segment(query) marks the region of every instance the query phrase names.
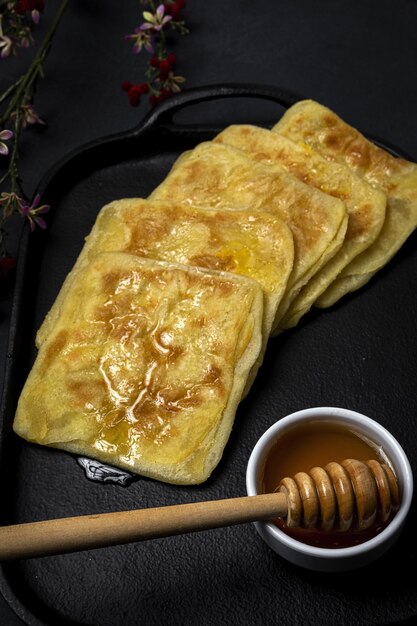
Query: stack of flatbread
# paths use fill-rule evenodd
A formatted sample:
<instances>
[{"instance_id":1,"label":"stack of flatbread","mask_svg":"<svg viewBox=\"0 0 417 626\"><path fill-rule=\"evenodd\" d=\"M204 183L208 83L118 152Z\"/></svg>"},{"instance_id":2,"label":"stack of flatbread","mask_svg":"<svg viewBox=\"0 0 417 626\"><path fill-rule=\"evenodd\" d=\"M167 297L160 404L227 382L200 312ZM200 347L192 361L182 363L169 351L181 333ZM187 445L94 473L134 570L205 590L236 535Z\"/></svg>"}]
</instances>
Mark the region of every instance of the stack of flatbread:
<instances>
[{"instance_id":1,"label":"stack of flatbread","mask_svg":"<svg viewBox=\"0 0 417 626\"><path fill-rule=\"evenodd\" d=\"M231 125L213 139L180 156L165 179L147 199L121 199L102 208L81 253L37 335L38 355L21 395L14 424L15 432L30 441L85 455L158 480L179 484L203 483L218 464L229 437L239 402L248 392L260 366L270 337L296 325L312 306L327 307L363 285L388 262L417 225L417 165L392 156L369 141L325 107L309 100L293 105L272 130L248 125Z\"/></svg>"}]
</instances>

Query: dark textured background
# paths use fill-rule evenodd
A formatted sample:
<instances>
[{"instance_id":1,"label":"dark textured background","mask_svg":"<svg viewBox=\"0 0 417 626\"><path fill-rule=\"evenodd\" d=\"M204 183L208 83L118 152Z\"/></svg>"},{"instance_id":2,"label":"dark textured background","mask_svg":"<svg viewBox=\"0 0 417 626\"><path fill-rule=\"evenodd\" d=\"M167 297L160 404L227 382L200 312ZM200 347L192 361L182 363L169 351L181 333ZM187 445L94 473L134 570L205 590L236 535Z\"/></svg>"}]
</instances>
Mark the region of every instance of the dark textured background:
<instances>
[{"instance_id":1,"label":"dark textured background","mask_svg":"<svg viewBox=\"0 0 417 626\"><path fill-rule=\"evenodd\" d=\"M187 77L186 87L235 81L279 85L331 107L352 124L403 149L417 161L417 83L415 79L417 6L416 0L358 0L342 3L331 0L283 0L233 2L189 0L184 16L192 33L176 40L173 49L178 58L178 72ZM415 236L405 250L371 287L335 310L309 319L300 329L279 342L280 360L268 354L264 369L270 376L261 380L243 409L250 414L260 393L264 400L256 409L272 416L277 407L268 405L270 380L282 380L287 390L281 410L288 412L308 405L340 403L354 396L354 407L377 419L387 406L398 409L399 421L394 431L410 455L415 453L409 424L417 416L414 395L416 355ZM45 79L39 83L36 104L39 114L49 122L45 131L29 130L22 148L22 169L27 190L32 192L45 172L62 157L85 142L135 126L148 110L145 104L139 109L130 108L118 84L124 79L141 81L143 66L123 38L138 22L138 3L133 0L73 0L64 18L47 62ZM160 623L234 624L232 607L239 606L249 623L316 624L315 606L302 599L303 585L308 584L331 623L361 624L360 612L352 614L339 580L301 574L288 566L282 567L264 547L252 551L252 562L234 564L235 530L227 529L212 534L206 545L190 536L175 539L172 545L173 560L167 573L165 560L171 549L162 541L153 543L154 563L136 622L146 624L146 614L156 616L155 607L160 603ZM384 601L392 608L378 621L381 591L364 574L346 579L357 610L364 601L364 623L393 623L417 614L414 586L404 587L394 571L386 573L392 580L390 593L383 588ZM68 580L62 579L62 598L55 598L65 614L83 616L83 590L100 589L101 572L94 566L99 557L101 565L118 553L112 548L105 555L93 552L83 560L83 574L67 588ZM257 568L262 572L266 562L276 574L284 606L277 605L275 617L267 609L268 604L256 577ZM125 609L141 591L140 581L133 579L135 568L130 568L132 553L127 547L120 550L124 559L114 574L126 580ZM9 284L0 294L0 367L4 368L13 285ZM25 65L30 53L25 52L20 59L1 60L0 87L4 87ZM240 112L224 103L218 106L186 114L199 120L202 115L234 120ZM13 626L21 623L4 601L0 601L0 625ZM223 468L238 493L243 485L234 475L234 446ZM124 606L108 606L108 623L132 625L123 618ZM60 575L60 558L44 562L45 576ZM415 548L406 549L404 542L412 537L409 531L400 545L410 567L415 566ZM58 3L50 0L39 29L39 39ZM255 102L249 115L243 106L242 118L262 118L265 109ZM170 582L161 599L158 587L157 567ZM92 486L92 504L103 506L101 486ZM46 477L33 475L33 484L25 485L36 505L36 484ZM241 530L241 541L255 542L251 526ZM243 444L254 443L263 430L259 425L250 438L242 436ZM40 579L33 588L41 599L49 594ZM124 507L135 506L126 490L121 498ZM264 581L264 594L271 594L271 581ZM193 589L201 592L200 605L192 597ZM220 498L215 479L208 488ZM221 607L216 592L230 599ZM94 625L104 623L99 609L96 618ZM15 249L16 234L10 236L10 248ZM377 621L369 621L373 606ZM303 355L305 360L294 360L293 354ZM42 516L42 503L38 503L37 515ZM64 456L60 464L73 463ZM299 379L301 388L290 384ZM329 370L334 377L329 388ZM64 505L56 514L66 514ZM189 590L183 586L188 576Z\"/></svg>"}]
</instances>

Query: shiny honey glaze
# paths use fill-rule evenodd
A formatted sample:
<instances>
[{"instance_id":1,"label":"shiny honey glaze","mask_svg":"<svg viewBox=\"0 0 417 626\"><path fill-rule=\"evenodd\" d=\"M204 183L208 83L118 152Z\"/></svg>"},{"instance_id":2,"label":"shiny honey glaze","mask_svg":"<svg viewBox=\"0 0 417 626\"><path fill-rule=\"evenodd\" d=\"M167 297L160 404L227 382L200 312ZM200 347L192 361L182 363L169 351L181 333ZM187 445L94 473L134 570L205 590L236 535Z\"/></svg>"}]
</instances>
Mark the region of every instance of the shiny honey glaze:
<instances>
[{"instance_id":1,"label":"shiny honey glaze","mask_svg":"<svg viewBox=\"0 0 417 626\"><path fill-rule=\"evenodd\" d=\"M323 419L306 423L295 427L285 433L279 438L270 451L266 460L262 480L262 492L269 493L275 491L283 477L293 477L296 473L301 471L308 472L312 467L317 466L325 467L330 461L341 462L347 458L354 458L361 461L373 459L386 463L387 459L382 449L373 442L348 427L332 423ZM364 542L375 536L383 530L389 522L383 523L375 522L369 529L360 531L353 525L352 529L346 532L336 531L324 531L320 529L288 528L282 519L276 519L272 522L284 532L293 538L307 544L324 548L342 548L356 545Z\"/></svg>"}]
</instances>

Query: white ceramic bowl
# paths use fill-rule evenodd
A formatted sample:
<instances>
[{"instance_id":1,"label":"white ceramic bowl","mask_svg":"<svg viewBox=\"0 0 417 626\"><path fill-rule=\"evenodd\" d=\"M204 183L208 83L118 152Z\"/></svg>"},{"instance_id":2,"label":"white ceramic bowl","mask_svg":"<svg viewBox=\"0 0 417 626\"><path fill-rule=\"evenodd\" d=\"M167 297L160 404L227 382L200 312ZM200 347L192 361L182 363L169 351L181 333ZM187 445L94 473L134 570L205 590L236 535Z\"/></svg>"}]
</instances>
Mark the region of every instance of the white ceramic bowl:
<instances>
[{"instance_id":1,"label":"white ceramic bowl","mask_svg":"<svg viewBox=\"0 0 417 626\"><path fill-rule=\"evenodd\" d=\"M267 430L254 447L248 463L246 481L247 495L256 495L261 493L261 483L265 460L271 448L279 437L290 428L302 423L320 420L344 424L370 439L376 444L382 447L393 466L400 485L401 495L401 506L390 523L377 535L362 544L343 548L322 548L305 544L287 535L271 522L254 522L255 526L262 539L278 554L296 565L316 571L331 572L350 570L367 564L379 557L396 541L402 529L411 505L413 490L413 478L410 465L404 451L396 439L380 424L362 414L342 408L318 407L298 411L282 418Z\"/></svg>"}]
</instances>

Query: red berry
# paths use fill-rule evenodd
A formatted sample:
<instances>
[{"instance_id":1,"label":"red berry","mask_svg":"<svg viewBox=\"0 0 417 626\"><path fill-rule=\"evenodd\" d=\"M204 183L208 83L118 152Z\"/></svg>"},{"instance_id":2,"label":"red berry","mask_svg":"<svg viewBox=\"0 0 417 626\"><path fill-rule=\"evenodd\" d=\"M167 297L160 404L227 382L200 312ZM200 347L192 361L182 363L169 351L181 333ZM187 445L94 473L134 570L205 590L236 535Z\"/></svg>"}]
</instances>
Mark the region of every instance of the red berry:
<instances>
[{"instance_id":1,"label":"red berry","mask_svg":"<svg viewBox=\"0 0 417 626\"><path fill-rule=\"evenodd\" d=\"M170 14L174 20L178 20L178 19L180 16L181 11L181 7L179 5L177 1L170 6Z\"/></svg>"},{"instance_id":2,"label":"red berry","mask_svg":"<svg viewBox=\"0 0 417 626\"><path fill-rule=\"evenodd\" d=\"M166 58L167 63L168 62L171 67L175 64L176 60L176 56L174 53L170 53Z\"/></svg>"},{"instance_id":3,"label":"red berry","mask_svg":"<svg viewBox=\"0 0 417 626\"><path fill-rule=\"evenodd\" d=\"M166 76L169 72L171 69L171 64L169 63L167 59L164 59L160 61L159 66L160 75L162 76Z\"/></svg>"},{"instance_id":4,"label":"red berry","mask_svg":"<svg viewBox=\"0 0 417 626\"><path fill-rule=\"evenodd\" d=\"M31 10L31 8L29 0L20 0L16 3L15 7L15 11L19 14L23 14L26 12Z\"/></svg>"},{"instance_id":5,"label":"red berry","mask_svg":"<svg viewBox=\"0 0 417 626\"><path fill-rule=\"evenodd\" d=\"M149 64L153 67L158 67L159 65L159 60L157 56L155 55L153 56L152 56L149 62Z\"/></svg>"},{"instance_id":6,"label":"red berry","mask_svg":"<svg viewBox=\"0 0 417 626\"><path fill-rule=\"evenodd\" d=\"M13 257L9 256L5 256L1 258L0 259L0 279L5 279L16 265L16 259Z\"/></svg>"},{"instance_id":7,"label":"red berry","mask_svg":"<svg viewBox=\"0 0 417 626\"><path fill-rule=\"evenodd\" d=\"M186 0L177 0L177 4L181 9L185 7L186 3Z\"/></svg>"},{"instance_id":8,"label":"red berry","mask_svg":"<svg viewBox=\"0 0 417 626\"><path fill-rule=\"evenodd\" d=\"M140 85L134 85L129 89L128 93L128 97L130 105L135 107L139 106L140 102L141 92L139 86Z\"/></svg>"},{"instance_id":9,"label":"red berry","mask_svg":"<svg viewBox=\"0 0 417 626\"><path fill-rule=\"evenodd\" d=\"M153 106L164 100L171 95L169 90L165 88L162 88L158 95L151 95L149 99L150 104Z\"/></svg>"},{"instance_id":10,"label":"red berry","mask_svg":"<svg viewBox=\"0 0 417 626\"><path fill-rule=\"evenodd\" d=\"M160 99L163 100L170 96L170 92L171 93L167 88L163 88L160 93Z\"/></svg>"},{"instance_id":11,"label":"red berry","mask_svg":"<svg viewBox=\"0 0 417 626\"><path fill-rule=\"evenodd\" d=\"M145 94L149 92L149 85L146 83L139 83L141 84L137 85L138 89L139 90L141 94Z\"/></svg>"},{"instance_id":12,"label":"red berry","mask_svg":"<svg viewBox=\"0 0 417 626\"><path fill-rule=\"evenodd\" d=\"M132 86L132 84L130 81L124 80L126 81L122 81L121 85L121 89L126 92L130 92L129 91Z\"/></svg>"}]
</instances>

